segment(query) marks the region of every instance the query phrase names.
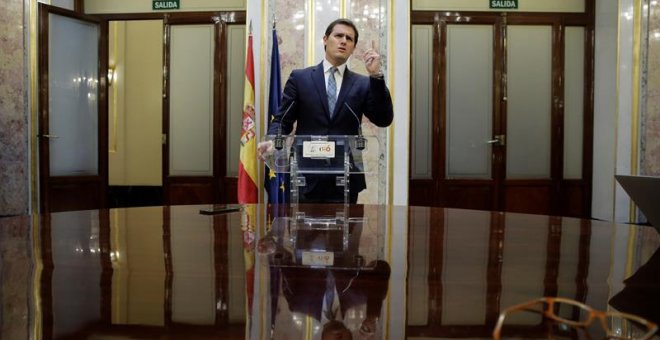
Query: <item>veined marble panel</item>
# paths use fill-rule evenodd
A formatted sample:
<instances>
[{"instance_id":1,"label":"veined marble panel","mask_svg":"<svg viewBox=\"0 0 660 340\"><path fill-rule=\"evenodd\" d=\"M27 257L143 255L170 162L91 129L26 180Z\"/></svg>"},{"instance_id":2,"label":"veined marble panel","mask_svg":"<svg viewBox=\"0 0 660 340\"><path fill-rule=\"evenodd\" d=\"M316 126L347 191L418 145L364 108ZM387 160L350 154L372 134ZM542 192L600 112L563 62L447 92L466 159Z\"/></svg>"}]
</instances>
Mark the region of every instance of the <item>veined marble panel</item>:
<instances>
[{"instance_id":1,"label":"veined marble panel","mask_svg":"<svg viewBox=\"0 0 660 340\"><path fill-rule=\"evenodd\" d=\"M29 175L27 165L28 153L27 140L28 132L25 105L26 86L25 81L24 36L24 0L8 0L3 3L0 13L0 63L0 216L25 213L28 208L28 189Z\"/></svg>"},{"instance_id":2,"label":"veined marble panel","mask_svg":"<svg viewBox=\"0 0 660 340\"><path fill-rule=\"evenodd\" d=\"M646 111L642 113L641 146L641 159L640 174L655 176L660 176L660 5L655 1L650 1L648 21L648 40L646 65L647 69L641 71L647 78L647 85L645 103Z\"/></svg>"},{"instance_id":3,"label":"veined marble panel","mask_svg":"<svg viewBox=\"0 0 660 340\"><path fill-rule=\"evenodd\" d=\"M267 27L272 27L273 20L275 20L278 39L280 56L281 82L283 88L292 70L304 67L305 55L305 26L307 18L304 1L300 0L279 0L277 1L270 1L270 19L268 23L265 23ZM270 70L270 62L272 47L272 34L269 29L267 36L268 42L268 70Z\"/></svg>"},{"instance_id":4,"label":"veined marble panel","mask_svg":"<svg viewBox=\"0 0 660 340\"><path fill-rule=\"evenodd\" d=\"M30 242L31 230L31 216L23 216L15 218L0 218L0 288L0 316L0 334L7 339L29 339L28 324L30 317L29 309L30 295L30 286L25 284L31 281L32 267L31 255L28 250Z\"/></svg>"}]
</instances>

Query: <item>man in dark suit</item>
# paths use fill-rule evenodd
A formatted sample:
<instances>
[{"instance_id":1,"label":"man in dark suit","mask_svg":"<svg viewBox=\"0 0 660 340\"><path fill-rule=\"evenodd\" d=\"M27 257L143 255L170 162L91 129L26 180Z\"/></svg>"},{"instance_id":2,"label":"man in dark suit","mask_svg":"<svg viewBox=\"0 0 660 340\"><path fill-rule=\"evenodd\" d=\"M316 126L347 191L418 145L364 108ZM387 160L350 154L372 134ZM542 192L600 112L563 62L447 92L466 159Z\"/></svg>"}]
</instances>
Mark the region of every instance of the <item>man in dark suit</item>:
<instances>
[{"instance_id":1,"label":"man in dark suit","mask_svg":"<svg viewBox=\"0 0 660 340\"><path fill-rule=\"evenodd\" d=\"M358 30L349 19L338 19L329 24L324 35L325 57L323 61L315 66L292 71L283 91L283 97L279 111L270 124L267 135L290 134L296 122L296 135L357 135L363 115L367 116L372 123L380 127L388 127L393 119L393 107L391 97L381 70L381 56L373 49L367 50L362 57L369 76L360 75L347 69L347 61L352 54L358 41ZM316 175L306 177L308 185L301 193L300 202L343 202L343 188L336 185L335 176ZM359 192L367 187L363 173L350 176L350 201L355 204ZM273 147L271 142L261 142L256 149L260 158ZM347 107L353 109L357 118Z\"/></svg>"}]
</instances>

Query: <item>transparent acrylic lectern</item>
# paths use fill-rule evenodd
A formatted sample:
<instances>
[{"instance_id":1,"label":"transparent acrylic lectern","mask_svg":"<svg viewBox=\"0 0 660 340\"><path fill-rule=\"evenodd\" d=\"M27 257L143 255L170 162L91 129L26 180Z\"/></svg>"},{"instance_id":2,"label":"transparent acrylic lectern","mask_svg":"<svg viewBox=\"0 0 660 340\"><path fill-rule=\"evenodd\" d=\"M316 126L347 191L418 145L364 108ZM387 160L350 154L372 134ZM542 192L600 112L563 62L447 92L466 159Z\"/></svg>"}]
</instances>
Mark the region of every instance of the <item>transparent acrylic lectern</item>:
<instances>
[{"instance_id":1,"label":"transparent acrylic lectern","mask_svg":"<svg viewBox=\"0 0 660 340\"><path fill-rule=\"evenodd\" d=\"M283 235L277 238L277 243L289 249L286 253L293 255L285 258L272 258L271 265L282 266L362 267L366 265L365 258L351 246L354 235L362 230L365 224L369 223L363 213L355 213L356 209L350 206L350 186L351 176L364 175L370 188L380 195L378 175L381 143L376 136L333 135L325 136L295 135L280 136L268 135L264 140L273 142L273 147L264 154L266 166L277 174L287 174L288 181L283 184L289 191L289 210L286 215L275 217L272 222L273 235ZM343 204L306 206L301 199L310 181L310 176L334 176L336 185L343 190Z\"/></svg>"},{"instance_id":2,"label":"transparent acrylic lectern","mask_svg":"<svg viewBox=\"0 0 660 340\"><path fill-rule=\"evenodd\" d=\"M337 135L324 136L296 135L278 136L268 135L263 139L273 142L274 147L264 154L266 165L277 174L289 174L289 183L285 183L285 187L289 189L290 195L290 204L298 204L300 199L300 193L304 191L308 184L307 176L322 175L335 176L337 186L342 187L344 194L344 204L349 204L350 190L350 175L362 174L368 179L375 179L371 181L367 180L371 189L375 189L379 194L378 185L378 161L381 149L380 140L375 136ZM366 155L372 155L371 159Z\"/></svg>"}]
</instances>

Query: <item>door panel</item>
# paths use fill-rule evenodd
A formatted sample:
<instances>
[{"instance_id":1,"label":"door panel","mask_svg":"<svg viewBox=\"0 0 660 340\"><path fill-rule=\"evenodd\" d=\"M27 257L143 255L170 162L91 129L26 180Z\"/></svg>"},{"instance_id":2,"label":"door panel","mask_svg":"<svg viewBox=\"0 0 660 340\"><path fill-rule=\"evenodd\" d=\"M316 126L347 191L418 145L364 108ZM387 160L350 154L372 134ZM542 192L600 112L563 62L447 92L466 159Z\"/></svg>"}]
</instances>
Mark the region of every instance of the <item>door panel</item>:
<instances>
[{"instance_id":1,"label":"door panel","mask_svg":"<svg viewBox=\"0 0 660 340\"><path fill-rule=\"evenodd\" d=\"M492 141L499 132L496 98L497 80L494 75L499 69L497 56L499 45L494 43L499 35L495 18L468 23L459 22L440 23L442 60L440 70L441 86L438 87L440 95L433 96L440 106L441 136L444 152L440 161L441 166L436 176L439 186L438 195L442 206L478 209L489 209L496 204L497 199L496 192L498 159L495 155L502 153Z\"/></svg>"},{"instance_id":2,"label":"door panel","mask_svg":"<svg viewBox=\"0 0 660 340\"><path fill-rule=\"evenodd\" d=\"M49 72L48 83L50 99L48 105L49 118L48 116L49 133L58 137L51 139L49 144L50 160L49 168L51 176L75 176L82 175L93 176L98 175L98 75L98 46L99 26L95 24L55 14L49 14ZM74 149L78 152L69 152Z\"/></svg>"},{"instance_id":3,"label":"door panel","mask_svg":"<svg viewBox=\"0 0 660 340\"><path fill-rule=\"evenodd\" d=\"M511 211L548 214L551 210L552 183L551 178L552 143L552 101L553 43L552 39L553 29L551 25L507 25L506 77L506 180L504 188L504 210Z\"/></svg>"},{"instance_id":4,"label":"door panel","mask_svg":"<svg viewBox=\"0 0 660 340\"><path fill-rule=\"evenodd\" d=\"M594 47L586 38L589 34L588 17L570 16L563 18L561 13L540 15L481 13L459 13L432 15L425 13L413 14L412 49L412 107L410 204L579 216L587 216L589 209L589 169L591 150L587 144L591 129L592 106L585 95L592 86L590 68L593 62L589 49ZM564 20L575 26L563 27ZM576 26L581 20L585 26Z\"/></svg>"},{"instance_id":5,"label":"door panel","mask_svg":"<svg viewBox=\"0 0 660 340\"><path fill-rule=\"evenodd\" d=\"M215 72L219 64L219 23L204 23L168 24L167 63L167 74L168 94L163 106L166 110L166 119L164 119L164 133L167 137L167 142L164 146L164 184L166 203L173 204L214 203L222 201L219 159L217 150L223 149L223 145L219 145L220 138L215 136L219 130L220 115L219 104L221 99L216 96L219 92L219 72Z\"/></svg>"},{"instance_id":6,"label":"door panel","mask_svg":"<svg viewBox=\"0 0 660 340\"><path fill-rule=\"evenodd\" d=\"M446 123L447 147L446 154L447 170L446 179L453 179L463 178L492 180L492 155L491 145L487 142L491 140L493 125L493 97L493 54L492 41L494 27L490 25L447 25L446 67L447 77Z\"/></svg>"},{"instance_id":7,"label":"door panel","mask_svg":"<svg viewBox=\"0 0 660 340\"><path fill-rule=\"evenodd\" d=\"M213 25L183 25L171 27L170 66L169 151L169 176L180 176L209 177L213 175L213 131L214 125L213 92L214 32Z\"/></svg>"},{"instance_id":8,"label":"door panel","mask_svg":"<svg viewBox=\"0 0 660 340\"><path fill-rule=\"evenodd\" d=\"M40 46L39 62L40 86L40 124L39 128L41 208L44 212L101 208L105 206L105 188L107 181L106 161L107 157L107 131L105 103L105 75L100 70L106 67L99 57L105 50L100 38L106 28L101 26L96 19L82 16L70 11L39 4L40 28L39 32Z\"/></svg>"},{"instance_id":9,"label":"door panel","mask_svg":"<svg viewBox=\"0 0 660 340\"><path fill-rule=\"evenodd\" d=\"M582 179L583 155L584 121L583 115L585 101L583 87L579 85L584 84L585 74L585 31L584 27L566 27L565 32L564 69L565 82L564 95L564 140L563 179Z\"/></svg>"},{"instance_id":10,"label":"door panel","mask_svg":"<svg viewBox=\"0 0 660 340\"><path fill-rule=\"evenodd\" d=\"M546 179L550 178L551 134L552 54L552 26L508 26L507 31L507 135L506 151L507 157L506 179L526 179L537 178Z\"/></svg>"},{"instance_id":11,"label":"door panel","mask_svg":"<svg viewBox=\"0 0 660 340\"><path fill-rule=\"evenodd\" d=\"M414 52L411 57L413 90L411 94L412 111L411 128L410 173L411 178L410 185L411 194L409 200L410 205L429 205L437 189L434 178L434 171L436 159L438 139L433 136L439 133L439 124L434 118L435 109L433 95L435 72L429 72L435 69L434 60L437 41L434 37L433 25L412 25L412 48Z\"/></svg>"}]
</instances>

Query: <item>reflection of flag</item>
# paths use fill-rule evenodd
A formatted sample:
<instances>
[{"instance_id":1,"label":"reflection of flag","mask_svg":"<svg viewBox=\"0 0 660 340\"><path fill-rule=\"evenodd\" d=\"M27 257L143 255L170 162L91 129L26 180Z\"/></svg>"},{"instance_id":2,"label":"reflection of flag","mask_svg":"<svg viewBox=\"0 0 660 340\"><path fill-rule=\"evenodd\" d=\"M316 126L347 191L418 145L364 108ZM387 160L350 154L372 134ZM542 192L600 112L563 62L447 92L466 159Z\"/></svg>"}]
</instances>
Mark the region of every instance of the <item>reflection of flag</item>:
<instances>
[{"instance_id":1,"label":"reflection of flag","mask_svg":"<svg viewBox=\"0 0 660 340\"><path fill-rule=\"evenodd\" d=\"M272 34L271 68L270 73L269 99L268 114L268 122L270 123L277 112L280 106L282 90L280 68L278 41L275 27L273 27ZM269 203L276 204L286 203L289 189L287 186L288 182L285 174L277 174L271 169L266 167L265 171L264 186L267 191Z\"/></svg>"},{"instance_id":2,"label":"reflection of flag","mask_svg":"<svg viewBox=\"0 0 660 340\"><path fill-rule=\"evenodd\" d=\"M268 115L268 124L272 121L280 106L282 92L278 40L275 26L273 26L272 35L272 44L270 77ZM268 194L268 202L272 204L282 204L287 202L287 195L289 191L288 185L288 175L282 173L278 174L266 166L265 168L264 187ZM277 311L277 304L280 287L280 271L271 269L270 273L271 315L271 324L274 324ZM268 209L268 219L271 224L274 218L285 215L280 211L284 206L278 206Z\"/></svg>"},{"instance_id":3,"label":"reflection of flag","mask_svg":"<svg viewBox=\"0 0 660 340\"><path fill-rule=\"evenodd\" d=\"M250 23L245 69L246 76L244 90L240 154L238 177L238 202L242 204L251 204L244 207L242 222L243 243L246 277L245 281L246 287L246 298L248 315L251 315L254 290L254 249L256 208L253 204L258 202L256 145L255 132L255 116L254 101L255 97L254 84L254 68L252 32ZM250 319L246 324L250 325Z\"/></svg>"}]
</instances>

